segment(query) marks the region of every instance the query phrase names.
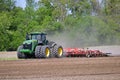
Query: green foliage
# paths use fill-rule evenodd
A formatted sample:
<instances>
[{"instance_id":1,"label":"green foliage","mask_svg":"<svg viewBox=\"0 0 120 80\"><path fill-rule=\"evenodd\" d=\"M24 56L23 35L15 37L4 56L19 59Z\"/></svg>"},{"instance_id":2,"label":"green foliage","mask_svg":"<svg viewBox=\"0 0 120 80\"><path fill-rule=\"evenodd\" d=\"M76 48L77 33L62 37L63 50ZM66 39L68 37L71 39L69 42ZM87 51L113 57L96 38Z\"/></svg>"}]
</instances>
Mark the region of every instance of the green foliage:
<instances>
[{"instance_id":1,"label":"green foliage","mask_svg":"<svg viewBox=\"0 0 120 80\"><path fill-rule=\"evenodd\" d=\"M15 6L15 0L0 0L0 12L5 11L11 11Z\"/></svg>"},{"instance_id":2,"label":"green foliage","mask_svg":"<svg viewBox=\"0 0 120 80\"><path fill-rule=\"evenodd\" d=\"M0 50L4 50L8 48L9 46L10 45L5 43L9 43L9 29L12 22L11 16L8 15L10 14L6 12L2 12L1 14L0 12L0 34L1 40L0 38L0 43L1 47L0 45Z\"/></svg>"},{"instance_id":3,"label":"green foliage","mask_svg":"<svg viewBox=\"0 0 120 80\"><path fill-rule=\"evenodd\" d=\"M76 44L74 47L78 45L82 46L86 46L105 45L116 44L120 44L120 1L118 0L101 0L101 3L99 3L99 0L40 0L36 3L35 0L26 0L26 5L25 9L19 8L21 7L16 7L15 4L16 0L0 0L0 51L7 50L16 50L19 45L25 40L25 37L26 33L37 31L38 32L46 32L49 34L57 36L61 33L66 33L68 34L63 37L67 37L71 43Z\"/></svg>"}]
</instances>

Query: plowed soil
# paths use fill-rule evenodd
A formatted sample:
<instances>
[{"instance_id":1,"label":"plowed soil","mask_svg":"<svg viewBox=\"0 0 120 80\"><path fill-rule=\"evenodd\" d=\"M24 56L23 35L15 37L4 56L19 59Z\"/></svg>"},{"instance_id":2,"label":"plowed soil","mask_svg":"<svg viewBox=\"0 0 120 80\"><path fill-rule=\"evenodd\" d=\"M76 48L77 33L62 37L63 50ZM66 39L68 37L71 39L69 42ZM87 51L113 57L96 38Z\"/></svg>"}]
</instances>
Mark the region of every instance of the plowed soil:
<instances>
[{"instance_id":1,"label":"plowed soil","mask_svg":"<svg viewBox=\"0 0 120 80\"><path fill-rule=\"evenodd\" d=\"M82 57L72 58L58 58L40 59L29 59L21 60L17 59L16 54L16 52L7 52L3 53L4 52L0 53L0 74L0 80L120 80L120 56L109 57L105 57L87 58ZM102 49L105 50L103 49L110 51L114 54L120 55L120 51L119 53L120 47L116 46L118 47L111 48L111 46L108 50L108 47L103 47ZM10 58L15 58L11 60L11 59L9 61L9 57ZM6 59L1 59L2 58L8 58L8 60ZM98 48L100 49L102 48Z\"/></svg>"},{"instance_id":2,"label":"plowed soil","mask_svg":"<svg viewBox=\"0 0 120 80\"><path fill-rule=\"evenodd\" d=\"M47 59L33 59L23 60L19 60L13 61L15 60L7 61L0 61L0 80L120 80L120 57L102 57L100 58L65 58L59 59L55 58Z\"/></svg>"}]
</instances>

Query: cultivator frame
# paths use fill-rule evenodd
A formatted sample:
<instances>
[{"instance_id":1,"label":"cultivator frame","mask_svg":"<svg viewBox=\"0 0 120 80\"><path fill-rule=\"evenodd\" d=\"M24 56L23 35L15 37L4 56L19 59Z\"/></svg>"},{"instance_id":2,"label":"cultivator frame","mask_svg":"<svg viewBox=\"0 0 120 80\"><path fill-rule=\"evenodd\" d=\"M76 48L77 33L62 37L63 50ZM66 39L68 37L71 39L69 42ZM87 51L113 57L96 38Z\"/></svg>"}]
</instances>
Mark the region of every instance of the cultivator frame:
<instances>
[{"instance_id":1,"label":"cultivator frame","mask_svg":"<svg viewBox=\"0 0 120 80\"><path fill-rule=\"evenodd\" d=\"M83 49L85 48L64 48L65 56L68 57L89 57L87 58L92 57L106 57L110 55L107 55L112 53L103 53L102 51L98 50L90 50L89 48Z\"/></svg>"}]
</instances>

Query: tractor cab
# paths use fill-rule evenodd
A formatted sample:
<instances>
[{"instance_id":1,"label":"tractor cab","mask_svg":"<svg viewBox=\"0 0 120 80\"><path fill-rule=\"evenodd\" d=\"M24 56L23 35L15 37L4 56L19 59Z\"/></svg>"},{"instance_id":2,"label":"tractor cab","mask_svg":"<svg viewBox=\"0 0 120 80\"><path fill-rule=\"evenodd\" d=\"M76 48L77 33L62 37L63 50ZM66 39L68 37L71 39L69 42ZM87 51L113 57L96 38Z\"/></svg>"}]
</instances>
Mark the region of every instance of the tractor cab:
<instances>
[{"instance_id":1,"label":"tractor cab","mask_svg":"<svg viewBox=\"0 0 120 80\"><path fill-rule=\"evenodd\" d=\"M46 35L48 34L36 32L32 32L32 33L26 35L26 40L37 40L38 44L40 45L47 44Z\"/></svg>"}]
</instances>

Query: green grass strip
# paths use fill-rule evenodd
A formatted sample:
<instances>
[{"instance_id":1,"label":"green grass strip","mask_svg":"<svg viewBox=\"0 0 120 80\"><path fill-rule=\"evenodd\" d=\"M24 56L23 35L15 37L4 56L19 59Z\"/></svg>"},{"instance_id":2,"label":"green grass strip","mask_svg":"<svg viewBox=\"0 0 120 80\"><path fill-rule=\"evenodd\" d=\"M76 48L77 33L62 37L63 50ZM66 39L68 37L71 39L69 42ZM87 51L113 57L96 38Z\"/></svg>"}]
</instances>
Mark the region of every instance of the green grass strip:
<instances>
[{"instance_id":1,"label":"green grass strip","mask_svg":"<svg viewBox=\"0 0 120 80\"><path fill-rule=\"evenodd\" d=\"M12 60L18 60L20 59L14 57L12 58L0 58L0 61Z\"/></svg>"}]
</instances>

